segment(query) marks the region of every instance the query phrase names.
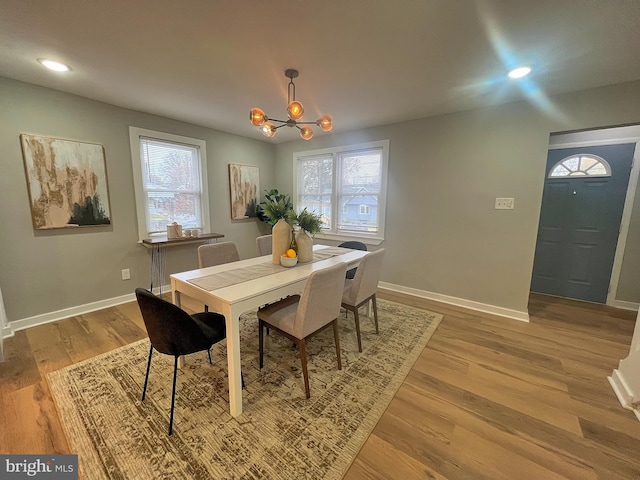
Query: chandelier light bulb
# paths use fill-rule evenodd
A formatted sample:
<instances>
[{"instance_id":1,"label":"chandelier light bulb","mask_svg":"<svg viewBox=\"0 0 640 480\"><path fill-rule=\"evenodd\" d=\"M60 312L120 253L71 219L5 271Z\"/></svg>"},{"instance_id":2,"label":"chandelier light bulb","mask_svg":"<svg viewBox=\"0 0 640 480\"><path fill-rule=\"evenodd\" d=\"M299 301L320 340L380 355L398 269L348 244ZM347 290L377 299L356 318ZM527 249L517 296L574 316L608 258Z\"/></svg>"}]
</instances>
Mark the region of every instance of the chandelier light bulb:
<instances>
[{"instance_id":1,"label":"chandelier light bulb","mask_svg":"<svg viewBox=\"0 0 640 480\"><path fill-rule=\"evenodd\" d=\"M322 130L326 132L331 131L333 126L332 123L332 116L327 114L320 117L316 123Z\"/></svg>"},{"instance_id":2,"label":"chandelier light bulb","mask_svg":"<svg viewBox=\"0 0 640 480\"><path fill-rule=\"evenodd\" d=\"M259 108L254 108L250 110L250 119L251 123L255 126L262 126L268 119L263 110Z\"/></svg>"},{"instance_id":3,"label":"chandelier light bulb","mask_svg":"<svg viewBox=\"0 0 640 480\"><path fill-rule=\"evenodd\" d=\"M288 106L287 111L289 117L293 120L298 120L302 118L304 111L303 105L298 101L293 100Z\"/></svg>"},{"instance_id":4,"label":"chandelier light bulb","mask_svg":"<svg viewBox=\"0 0 640 480\"><path fill-rule=\"evenodd\" d=\"M275 136L276 132L276 128L274 124L270 122L265 122L261 127L261 129L263 133L263 135L269 138Z\"/></svg>"},{"instance_id":5,"label":"chandelier light bulb","mask_svg":"<svg viewBox=\"0 0 640 480\"><path fill-rule=\"evenodd\" d=\"M310 140L313 136L313 131L310 127L306 126L305 126L300 129L300 135L302 139L306 140Z\"/></svg>"}]
</instances>

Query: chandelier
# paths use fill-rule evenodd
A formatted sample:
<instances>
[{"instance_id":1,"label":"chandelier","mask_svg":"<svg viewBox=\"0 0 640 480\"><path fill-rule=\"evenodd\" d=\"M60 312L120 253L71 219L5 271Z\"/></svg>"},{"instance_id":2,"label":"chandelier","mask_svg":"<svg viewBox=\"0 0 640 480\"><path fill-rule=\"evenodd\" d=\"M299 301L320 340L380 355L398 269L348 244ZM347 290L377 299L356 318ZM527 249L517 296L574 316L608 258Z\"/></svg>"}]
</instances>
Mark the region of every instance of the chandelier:
<instances>
[{"instance_id":1,"label":"chandelier","mask_svg":"<svg viewBox=\"0 0 640 480\"><path fill-rule=\"evenodd\" d=\"M274 137L278 128L285 126L299 128L301 139L308 140L313 137L313 130L309 125L316 124L324 131L331 131L333 126L331 115L322 115L319 119L314 122L306 122L298 121L303 117L304 109L302 103L296 100L295 95L295 85L292 80L298 77L299 73L294 69L286 69L285 76L290 79L288 86L288 95L287 108L288 120L281 120L269 118L261 108L254 108L250 110L250 120L253 125L259 127L264 135L269 138ZM276 126L274 122L281 124Z\"/></svg>"}]
</instances>

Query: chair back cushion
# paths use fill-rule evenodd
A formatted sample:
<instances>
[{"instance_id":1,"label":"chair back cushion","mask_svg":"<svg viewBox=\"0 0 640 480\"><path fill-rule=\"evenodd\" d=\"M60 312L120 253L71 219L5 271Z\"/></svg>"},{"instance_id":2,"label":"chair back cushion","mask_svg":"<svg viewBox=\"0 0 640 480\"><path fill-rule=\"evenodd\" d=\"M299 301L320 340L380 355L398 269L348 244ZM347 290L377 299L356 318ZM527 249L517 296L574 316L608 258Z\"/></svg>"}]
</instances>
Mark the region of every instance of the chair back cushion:
<instances>
[{"instance_id":1,"label":"chair back cushion","mask_svg":"<svg viewBox=\"0 0 640 480\"><path fill-rule=\"evenodd\" d=\"M348 248L353 249L364 251L367 251L367 246L363 242L357 241L346 241L339 244L338 247Z\"/></svg>"},{"instance_id":2,"label":"chair back cushion","mask_svg":"<svg viewBox=\"0 0 640 480\"><path fill-rule=\"evenodd\" d=\"M339 314L344 286L347 263L340 262L334 265L312 273L309 277L302 292L292 333L298 338L304 338L337 318Z\"/></svg>"},{"instance_id":3,"label":"chair back cushion","mask_svg":"<svg viewBox=\"0 0 640 480\"><path fill-rule=\"evenodd\" d=\"M203 268L232 262L241 260L240 258L236 244L233 242L223 242L219 243L202 245L198 247L198 254L199 268Z\"/></svg>"},{"instance_id":4,"label":"chair back cushion","mask_svg":"<svg viewBox=\"0 0 640 480\"><path fill-rule=\"evenodd\" d=\"M152 346L161 353L169 355L184 355L207 349L212 344L205 336L194 320L188 313L177 306L155 295L151 292L143 288L137 288L135 292L138 303Z\"/></svg>"},{"instance_id":5,"label":"chair back cushion","mask_svg":"<svg viewBox=\"0 0 640 480\"><path fill-rule=\"evenodd\" d=\"M272 234L260 236L256 238L256 251L258 256L262 256L272 254Z\"/></svg>"},{"instance_id":6,"label":"chair back cushion","mask_svg":"<svg viewBox=\"0 0 640 480\"><path fill-rule=\"evenodd\" d=\"M380 249L366 255L361 261L353 278L344 292L342 302L355 306L369 297L376 293L380 276L385 249Z\"/></svg>"}]
</instances>

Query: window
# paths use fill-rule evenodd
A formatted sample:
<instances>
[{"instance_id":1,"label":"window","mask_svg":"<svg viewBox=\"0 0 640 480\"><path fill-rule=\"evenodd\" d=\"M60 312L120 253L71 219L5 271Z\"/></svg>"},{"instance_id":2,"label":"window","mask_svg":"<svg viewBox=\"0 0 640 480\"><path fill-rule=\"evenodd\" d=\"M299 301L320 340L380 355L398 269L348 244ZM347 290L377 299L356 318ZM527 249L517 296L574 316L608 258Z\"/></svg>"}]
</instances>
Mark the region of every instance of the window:
<instances>
[{"instance_id":1,"label":"window","mask_svg":"<svg viewBox=\"0 0 640 480\"><path fill-rule=\"evenodd\" d=\"M559 178L575 176L584 176L607 177L611 176L611 169L608 163L603 159L596 155L584 155L570 156L557 163L551 170L549 174L549 178Z\"/></svg>"},{"instance_id":2,"label":"window","mask_svg":"<svg viewBox=\"0 0 640 480\"><path fill-rule=\"evenodd\" d=\"M388 140L377 142L298 153L294 154L295 202L297 210L306 208L322 215L324 223L323 234L339 240L356 237L370 239L370 243L378 243L384 239L384 226L388 161Z\"/></svg>"},{"instance_id":3,"label":"window","mask_svg":"<svg viewBox=\"0 0 640 480\"><path fill-rule=\"evenodd\" d=\"M186 228L200 228L209 233L209 220L206 166L206 143L201 140L131 127L130 136L139 236L140 240L154 235L166 234L166 225L176 222Z\"/></svg>"}]
</instances>

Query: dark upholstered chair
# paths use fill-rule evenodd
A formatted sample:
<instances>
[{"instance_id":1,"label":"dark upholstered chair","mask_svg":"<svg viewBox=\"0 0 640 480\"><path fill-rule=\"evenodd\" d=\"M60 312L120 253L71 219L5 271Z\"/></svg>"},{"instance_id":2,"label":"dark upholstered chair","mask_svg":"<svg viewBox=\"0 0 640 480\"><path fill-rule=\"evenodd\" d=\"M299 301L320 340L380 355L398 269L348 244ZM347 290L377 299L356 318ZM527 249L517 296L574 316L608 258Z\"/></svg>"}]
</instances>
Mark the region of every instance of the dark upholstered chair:
<instances>
[{"instance_id":1,"label":"dark upholstered chair","mask_svg":"<svg viewBox=\"0 0 640 480\"><path fill-rule=\"evenodd\" d=\"M177 374L178 357L201 351L207 351L210 364L211 360L210 348L216 343L226 338L226 328L224 315L216 313L203 312L191 315L177 306L157 296L143 288L137 288L135 292L137 300L151 344L149 352L146 374L141 401L144 401L149 377L152 355L154 349L163 354L175 356L171 405L168 435L172 435Z\"/></svg>"},{"instance_id":2,"label":"dark upholstered chair","mask_svg":"<svg viewBox=\"0 0 640 480\"><path fill-rule=\"evenodd\" d=\"M363 251L367 251L367 247L364 243L357 241L347 241L337 245L340 247L354 249ZM346 276L347 279L353 279L355 275L357 268L354 268L347 271Z\"/></svg>"},{"instance_id":3,"label":"dark upholstered chair","mask_svg":"<svg viewBox=\"0 0 640 480\"><path fill-rule=\"evenodd\" d=\"M310 398L310 393L306 349L307 339L327 327L333 326L338 368L341 369L341 360L337 321L340 310L340 305L344 287L346 268L346 264L341 262L332 266L313 272L308 278L301 295L294 295L262 308L258 310L259 328L259 366L263 368L263 346L264 342L263 327L269 327L292 341L297 345L300 355L305 385L306 398Z\"/></svg>"},{"instance_id":4,"label":"dark upholstered chair","mask_svg":"<svg viewBox=\"0 0 640 480\"><path fill-rule=\"evenodd\" d=\"M272 254L272 234L260 236L256 238L256 248L257 256L262 256Z\"/></svg>"},{"instance_id":5,"label":"dark upholstered chair","mask_svg":"<svg viewBox=\"0 0 640 480\"><path fill-rule=\"evenodd\" d=\"M371 299L373 308L375 326L377 335L379 333L376 294L384 253L384 249L380 249L376 251L368 254L360 261L354 279L346 279L341 307L354 313L357 338L359 351L362 352L362 347L358 309L370 301Z\"/></svg>"}]
</instances>

